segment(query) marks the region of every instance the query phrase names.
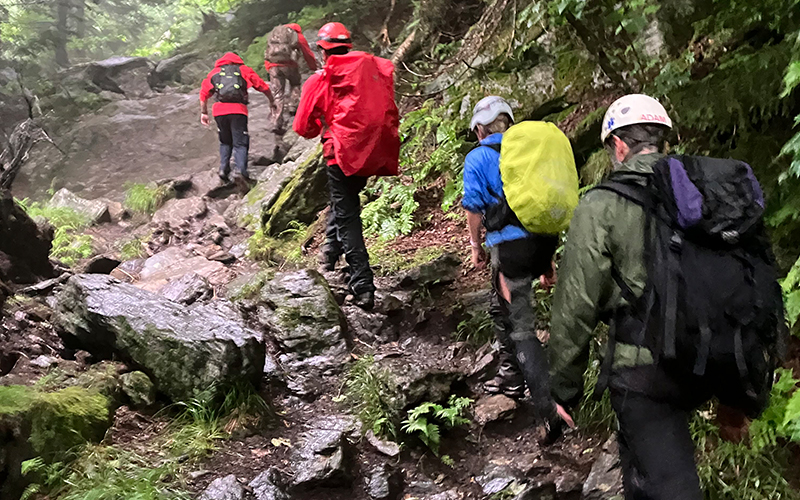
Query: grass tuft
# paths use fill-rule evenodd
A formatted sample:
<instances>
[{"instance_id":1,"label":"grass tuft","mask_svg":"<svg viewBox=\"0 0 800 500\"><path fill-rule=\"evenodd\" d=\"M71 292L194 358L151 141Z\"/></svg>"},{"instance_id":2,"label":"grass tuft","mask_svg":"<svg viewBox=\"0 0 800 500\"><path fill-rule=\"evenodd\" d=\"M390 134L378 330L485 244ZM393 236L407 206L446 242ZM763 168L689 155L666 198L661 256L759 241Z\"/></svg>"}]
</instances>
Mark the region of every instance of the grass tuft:
<instances>
[{"instance_id":1,"label":"grass tuft","mask_svg":"<svg viewBox=\"0 0 800 500\"><path fill-rule=\"evenodd\" d=\"M467 317L458 324L455 334L456 342L464 341L476 346L482 346L490 342L494 339L494 323L493 319L489 313L485 311L471 311L467 313Z\"/></svg>"},{"instance_id":2,"label":"grass tuft","mask_svg":"<svg viewBox=\"0 0 800 500\"><path fill-rule=\"evenodd\" d=\"M93 236L78 233L89 225L90 221L74 210L66 207L52 207L48 205L24 199L16 200L32 219L42 218L48 221L55 229L50 256L68 266L74 266L79 260L89 258L93 253Z\"/></svg>"},{"instance_id":3,"label":"grass tuft","mask_svg":"<svg viewBox=\"0 0 800 500\"><path fill-rule=\"evenodd\" d=\"M151 215L167 201L174 194L171 188L167 185L157 185L153 183L147 184L138 183L130 185L127 189L124 205L133 212Z\"/></svg>"}]
</instances>

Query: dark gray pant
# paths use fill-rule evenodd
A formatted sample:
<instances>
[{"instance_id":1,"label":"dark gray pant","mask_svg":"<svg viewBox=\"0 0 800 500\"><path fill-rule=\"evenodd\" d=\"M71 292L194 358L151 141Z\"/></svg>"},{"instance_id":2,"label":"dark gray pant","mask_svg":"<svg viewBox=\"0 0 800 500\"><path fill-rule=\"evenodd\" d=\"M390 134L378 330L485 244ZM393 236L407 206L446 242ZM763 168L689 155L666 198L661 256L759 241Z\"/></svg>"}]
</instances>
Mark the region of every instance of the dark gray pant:
<instances>
[{"instance_id":1,"label":"dark gray pant","mask_svg":"<svg viewBox=\"0 0 800 500\"><path fill-rule=\"evenodd\" d=\"M236 171L243 176L247 177L247 164L249 148L248 119L247 115L239 114L232 114L214 117L217 124L220 144L220 174L226 176L229 174L231 157L233 156Z\"/></svg>"},{"instance_id":2,"label":"dark gray pant","mask_svg":"<svg viewBox=\"0 0 800 500\"><path fill-rule=\"evenodd\" d=\"M536 319L535 310L531 298L533 280L547 272L558 241L557 236L533 235L527 238L502 243L493 247L491 251L494 289L499 304L500 320L508 337L500 338L501 330L496 328L501 346L501 351L513 351L514 357L532 397L532 401L540 418L551 420L556 418L555 405L551 396L549 374L549 366L546 354L536 334ZM504 278L510 294L510 301L503 300L500 290L500 273Z\"/></svg>"},{"instance_id":3,"label":"dark gray pant","mask_svg":"<svg viewBox=\"0 0 800 500\"><path fill-rule=\"evenodd\" d=\"M369 264L369 258L363 236L362 222L360 217L361 211L359 194L366 184L367 178L356 176L346 176L338 165L329 165L327 169L329 185L331 210L327 221L326 242L323 248L323 255L326 261L335 263L343 253L350 268L350 279L349 286L354 295L375 290L373 273Z\"/></svg>"}]
</instances>

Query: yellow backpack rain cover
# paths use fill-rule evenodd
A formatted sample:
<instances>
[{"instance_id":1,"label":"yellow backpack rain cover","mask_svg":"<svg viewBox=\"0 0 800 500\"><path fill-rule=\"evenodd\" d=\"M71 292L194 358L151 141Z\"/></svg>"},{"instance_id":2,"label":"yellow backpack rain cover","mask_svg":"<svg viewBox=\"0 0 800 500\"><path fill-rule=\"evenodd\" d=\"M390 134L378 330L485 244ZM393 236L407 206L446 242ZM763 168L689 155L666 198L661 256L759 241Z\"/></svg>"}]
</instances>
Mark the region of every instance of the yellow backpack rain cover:
<instances>
[{"instance_id":1,"label":"yellow backpack rain cover","mask_svg":"<svg viewBox=\"0 0 800 500\"><path fill-rule=\"evenodd\" d=\"M567 228L579 200L579 182L573 153L569 140L557 126L551 123L535 121L525 121L511 127L503 136L501 150L500 169L506 201L525 229L536 234L557 234Z\"/></svg>"}]
</instances>

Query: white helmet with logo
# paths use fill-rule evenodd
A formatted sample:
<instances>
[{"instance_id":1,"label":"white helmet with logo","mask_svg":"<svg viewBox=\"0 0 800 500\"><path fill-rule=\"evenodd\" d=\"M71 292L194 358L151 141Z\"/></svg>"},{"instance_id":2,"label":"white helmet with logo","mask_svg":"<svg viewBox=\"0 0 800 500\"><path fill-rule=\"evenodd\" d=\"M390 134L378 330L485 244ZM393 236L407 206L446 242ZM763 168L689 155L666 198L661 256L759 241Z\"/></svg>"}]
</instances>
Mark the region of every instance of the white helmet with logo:
<instances>
[{"instance_id":1,"label":"white helmet with logo","mask_svg":"<svg viewBox=\"0 0 800 500\"><path fill-rule=\"evenodd\" d=\"M636 124L656 124L672 128L672 122L665 109L657 100L649 96L641 94L630 94L616 100L608 109L602 122L601 141L605 142L608 136L614 131L623 127Z\"/></svg>"},{"instance_id":2,"label":"white helmet with logo","mask_svg":"<svg viewBox=\"0 0 800 500\"><path fill-rule=\"evenodd\" d=\"M483 99L477 103L473 111L473 116L470 125L470 130L475 130L477 125L488 125L492 123L502 114L507 114L514 123L514 117L512 109L506 100L498 96L490 96Z\"/></svg>"}]
</instances>

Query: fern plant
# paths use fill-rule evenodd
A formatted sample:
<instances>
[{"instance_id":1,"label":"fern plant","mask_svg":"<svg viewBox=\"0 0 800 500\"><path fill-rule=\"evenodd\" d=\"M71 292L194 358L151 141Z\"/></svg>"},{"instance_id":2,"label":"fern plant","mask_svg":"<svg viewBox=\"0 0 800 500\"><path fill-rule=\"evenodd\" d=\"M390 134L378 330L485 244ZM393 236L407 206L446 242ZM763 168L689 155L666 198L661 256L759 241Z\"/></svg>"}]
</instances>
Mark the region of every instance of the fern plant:
<instances>
[{"instance_id":1,"label":"fern plant","mask_svg":"<svg viewBox=\"0 0 800 500\"><path fill-rule=\"evenodd\" d=\"M468 398L451 395L446 406L430 402L425 402L408 411L408 418L402 422L402 430L407 434L418 437L438 458L441 439L441 427L449 429L470 423L469 419L464 417L465 410L474 402Z\"/></svg>"},{"instance_id":2,"label":"fern plant","mask_svg":"<svg viewBox=\"0 0 800 500\"><path fill-rule=\"evenodd\" d=\"M415 228L414 215L420 204L413 198L417 188L415 183L405 184L395 180L380 179L371 190L378 195L377 199L365 205L361 215L365 234L376 236L385 241L411 232Z\"/></svg>"}]
</instances>

